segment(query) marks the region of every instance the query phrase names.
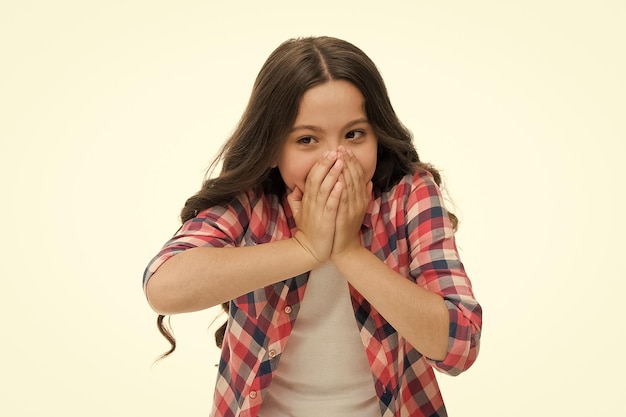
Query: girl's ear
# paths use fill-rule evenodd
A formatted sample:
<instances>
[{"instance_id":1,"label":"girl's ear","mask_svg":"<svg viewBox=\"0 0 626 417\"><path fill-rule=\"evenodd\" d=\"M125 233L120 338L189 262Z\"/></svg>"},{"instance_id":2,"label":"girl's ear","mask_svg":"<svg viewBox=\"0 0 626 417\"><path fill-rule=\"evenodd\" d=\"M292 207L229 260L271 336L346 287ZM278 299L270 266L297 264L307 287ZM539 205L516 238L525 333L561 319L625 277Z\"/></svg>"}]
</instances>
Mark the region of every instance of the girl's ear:
<instances>
[{"instance_id":1,"label":"girl's ear","mask_svg":"<svg viewBox=\"0 0 626 417\"><path fill-rule=\"evenodd\" d=\"M276 168L278 164L276 163L278 162L274 161L273 162L270 167L271 168Z\"/></svg>"}]
</instances>

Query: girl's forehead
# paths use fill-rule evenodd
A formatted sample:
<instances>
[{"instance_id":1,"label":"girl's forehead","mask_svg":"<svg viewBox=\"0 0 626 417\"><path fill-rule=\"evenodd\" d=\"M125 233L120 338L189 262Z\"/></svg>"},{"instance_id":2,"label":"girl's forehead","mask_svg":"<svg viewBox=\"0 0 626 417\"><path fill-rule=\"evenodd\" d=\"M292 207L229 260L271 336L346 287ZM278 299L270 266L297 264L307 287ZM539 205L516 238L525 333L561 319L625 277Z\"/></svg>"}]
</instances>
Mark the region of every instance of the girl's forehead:
<instances>
[{"instance_id":1,"label":"girl's forehead","mask_svg":"<svg viewBox=\"0 0 626 417\"><path fill-rule=\"evenodd\" d=\"M294 125L305 124L311 124L316 121L321 122L325 120L364 118L364 97L360 90L352 84L346 81L340 81L329 81L311 88L305 92L300 101L298 111Z\"/></svg>"}]
</instances>

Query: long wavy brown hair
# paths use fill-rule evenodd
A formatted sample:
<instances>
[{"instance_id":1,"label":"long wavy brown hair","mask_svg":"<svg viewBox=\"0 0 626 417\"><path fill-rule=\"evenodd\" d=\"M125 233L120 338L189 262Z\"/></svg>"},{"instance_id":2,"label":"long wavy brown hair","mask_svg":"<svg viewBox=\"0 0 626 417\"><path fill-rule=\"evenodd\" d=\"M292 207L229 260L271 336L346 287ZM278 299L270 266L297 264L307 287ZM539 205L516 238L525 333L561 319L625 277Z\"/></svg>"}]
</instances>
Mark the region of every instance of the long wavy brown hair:
<instances>
[{"instance_id":1,"label":"long wavy brown hair","mask_svg":"<svg viewBox=\"0 0 626 417\"><path fill-rule=\"evenodd\" d=\"M250 190L281 195L287 190L277 167L271 167L277 157L289 131L295 122L301 98L308 89L331 80L345 80L356 86L363 95L366 116L378 139L377 165L372 180L375 190L386 191L403 176L421 169L431 172L437 185L441 185L441 176L434 167L420 161L409 130L400 122L392 106L382 77L375 65L365 53L350 43L333 37L308 37L288 40L273 51L262 67L255 81L248 104L233 134L226 142L210 166L205 180L200 190L186 201L181 213L181 219L183 223L209 207L226 204L239 193ZM159 315L157 322L159 330L171 345L170 350L160 357L164 357L175 351L176 343L170 328L166 323L163 315ZM216 333L216 344L221 347L226 327L226 323ZM218 177L209 177L221 161L222 165ZM457 218L450 213L452 223L456 228ZM228 303L223 303L223 309L228 312Z\"/></svg>"}]
</instances>

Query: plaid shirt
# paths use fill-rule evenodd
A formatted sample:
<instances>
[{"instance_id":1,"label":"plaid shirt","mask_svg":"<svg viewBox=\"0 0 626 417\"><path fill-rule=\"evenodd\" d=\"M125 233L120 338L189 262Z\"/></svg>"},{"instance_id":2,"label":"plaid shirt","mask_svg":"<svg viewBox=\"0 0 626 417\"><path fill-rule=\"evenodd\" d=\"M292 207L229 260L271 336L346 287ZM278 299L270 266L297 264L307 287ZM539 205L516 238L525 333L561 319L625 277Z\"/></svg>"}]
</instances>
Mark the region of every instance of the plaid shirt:
<instances>
[{"instance_id":1,"label":"plaid shirt","mask_svg":"<svg viewBox=\"0 0 626 417\"><path fill-rule=\"evenodd\" d=\"M350 287L351 299L361 337L374 378L374 384L383 417L438 416L448 415L432 368L450 375L457 375L471 366L478 354L482 316L481 308L473 295L471 286L458 255L451 225L438 188L428 173L420 172L403 178L386 193L375 193L366 213L361 231L362 244L393 269L417 284L441 295L448 306L450 321L448 354L443 361L431 361L413 348L354 288ZM231 301L227 332L224 339L211 416L257 417L265 392L269 386L297 316L308 278L308 272L241 296ZM186 249L202 245L216 247L255 245L288 238L295 232L295 223L286 200L276 196L248 193L242 195L226 207L212 207L186 222L149 265L144 276L144 285L157 268L170 257Z\"/></svg>"}]
</instances>

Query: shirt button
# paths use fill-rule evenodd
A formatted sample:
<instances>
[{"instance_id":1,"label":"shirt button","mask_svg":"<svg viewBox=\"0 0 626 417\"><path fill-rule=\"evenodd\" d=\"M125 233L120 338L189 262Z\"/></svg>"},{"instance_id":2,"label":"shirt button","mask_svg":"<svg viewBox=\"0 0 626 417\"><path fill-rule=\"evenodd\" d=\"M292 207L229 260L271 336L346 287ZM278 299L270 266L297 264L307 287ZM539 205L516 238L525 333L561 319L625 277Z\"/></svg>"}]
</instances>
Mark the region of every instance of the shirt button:
<instances>
[{"instance_id":1,"label":"shirt button","mask_svg":"<svg viewBox=\"0 0 626 417\"><path fill-rule=\"evenodd\" d=\"M249 393L249 397L252 399L255 399L257 397L257 393L256 391L252 391Z\"/></svg>"},{"instance_id":2,"label":"shirt button","mask_svg":"<svg viewBox=\"0 0 626 417\"><path fill-rule=\"evenodd\" d=\"M287 306L284 308L284 312L287 314L290 314L292 312L292 308L291 306Z\"/></svg>"},{"instance_id":3,"label":"shirt button","mask_svg":"<svg viewBox=\"0 0 626 417\"><path fill-rule=\"evenodd\" d=\"M273 349L269 351L269 356L270 358L274 358L276 355L276 351Z\"/></svg>"}]
</instances>

